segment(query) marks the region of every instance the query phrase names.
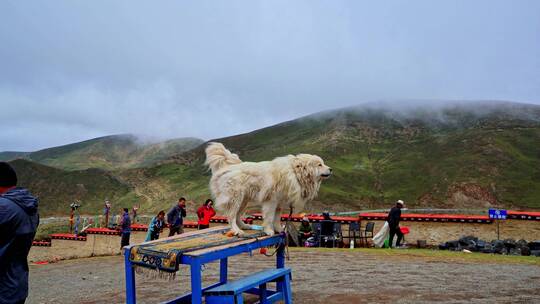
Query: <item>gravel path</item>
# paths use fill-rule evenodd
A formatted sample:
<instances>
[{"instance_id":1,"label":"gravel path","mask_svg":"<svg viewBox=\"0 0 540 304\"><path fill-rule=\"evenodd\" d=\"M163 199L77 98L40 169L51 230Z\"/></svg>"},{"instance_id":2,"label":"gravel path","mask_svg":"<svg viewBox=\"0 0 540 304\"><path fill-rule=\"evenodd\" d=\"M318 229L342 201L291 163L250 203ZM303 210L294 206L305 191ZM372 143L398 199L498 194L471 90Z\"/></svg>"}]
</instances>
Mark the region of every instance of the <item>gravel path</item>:
<instances>
[{"instance_id":1,"label":"gravel path","mask_svg":"<svg viewBox=\"0 0 540 304\"><path fill-rule=\"evenodd\" d=\"M295 303L431 303L435 302L452 303L540 303L540 267L531 265L491 263L467 261L450 261L446 259L417 256L413 254L392 254L387 251L333 250L291 250L291 260L286 263L293 269L292 291ZM30 265L30 295L26 303L120 303L125 302L123 257L113 256L64 261L47 265ZM180 271L175 281L146 278L137 274L138 303L155 303L172 298L189 291L189 271L186 267ZM251 257L247 255L235 256L229 260L229 273L232 279L252 272L274 266L275 259L255 254ZM218 263L207 264L203 275L207 284L218 280Z\"/></svg>"}]
</instances>

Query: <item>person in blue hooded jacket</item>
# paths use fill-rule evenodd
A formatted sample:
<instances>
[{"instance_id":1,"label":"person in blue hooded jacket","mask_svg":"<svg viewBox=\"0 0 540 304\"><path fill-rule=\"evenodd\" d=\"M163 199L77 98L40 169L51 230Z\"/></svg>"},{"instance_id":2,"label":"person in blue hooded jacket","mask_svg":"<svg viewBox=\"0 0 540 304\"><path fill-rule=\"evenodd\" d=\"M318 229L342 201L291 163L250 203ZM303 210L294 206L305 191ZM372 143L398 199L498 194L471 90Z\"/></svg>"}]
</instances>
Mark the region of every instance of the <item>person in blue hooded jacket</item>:
<instances>
[{"instance_id":1,"label":"person in blue hooded jacket","mask_svg":"<svg viewBox=\"0 0 540 304\"><path fill-rule=\"evenodd\" d=\"M164 220L165 214L164 210L162 210L154 217L153 217L148 227L148 231L146 236L145 241L157 240L159 237L161 230L164 226Z\"/></svg>"},{"instance_id":2,"label":"person in blue hooded jacket","mask_svg":"<svg viewBox=\"0 0 540 304\"><path fill-rule=\"evenodd\" d=\"M14 170L8 163L0 162L0 304L15 304L24 303L28 295L28 277L29 271L27 259L39 222L38 207L38 199L31 195L27 189L17 187L17 176Z\"/></svg>"}]
</instances>

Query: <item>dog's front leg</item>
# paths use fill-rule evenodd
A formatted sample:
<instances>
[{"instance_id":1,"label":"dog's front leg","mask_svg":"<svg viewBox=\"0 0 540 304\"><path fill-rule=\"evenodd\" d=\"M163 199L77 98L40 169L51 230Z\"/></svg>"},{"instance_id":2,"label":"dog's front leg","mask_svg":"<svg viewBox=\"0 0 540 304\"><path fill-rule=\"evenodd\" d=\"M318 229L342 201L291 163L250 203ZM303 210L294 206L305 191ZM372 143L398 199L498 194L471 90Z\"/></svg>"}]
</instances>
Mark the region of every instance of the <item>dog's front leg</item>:
<instances>
[{"instance_id":1,"label":"dog's front leg","mask_svg":"<svg viewBox=\"0 0 540 304\"><path fill-rule=\"evenodd\" d=\"M275 230L274 229L274 221L275 217L280 217L276 215L276 211L278 203L273 201L269 201L271 202L263 202L262 206L263 220L263 229L266 234L270 236L274 235Z\"/></svg>"},{"instance_id":2,"label":"dog's front leg","mask_svg":"<svg viewBox=\"0 0 540 304\"><path fill-rule=\"evenodd\" d=\"M249 225L245 223L242 221L242 217L243 217L247 208L248 204L247 202L244 202L239 212L239 216L236 218L238 227L241 229L249 230L252 229L251 225Z\"/></svg>"},{"instance_id":3,"label":"dog's front leg","mask_svg":"<svg viewBox=\"0 0 540 304\"><path fill-rule=\"evenodd\" d=\"M276 210L274 217L273 223L273 227L275 232L280 233L283 231L283 228L281 224L281 212L282 210L279 206Z\"/></svg>"},{"instance_id":4,"label":"dog's front leg","mask_svg":"<svg viewBox=\"0 0 540 304\"><path fill-rule=\"evenodd\" d=\"M244 235L244 231L238 226L240 215L239 213L243 203L243 195L239 195L235 197L232 197L230 202L229 204L230 208L228 211L228 220L231 226L231 231L235 234L233 235L242 236Z\"/></svg>"}]
</instances>

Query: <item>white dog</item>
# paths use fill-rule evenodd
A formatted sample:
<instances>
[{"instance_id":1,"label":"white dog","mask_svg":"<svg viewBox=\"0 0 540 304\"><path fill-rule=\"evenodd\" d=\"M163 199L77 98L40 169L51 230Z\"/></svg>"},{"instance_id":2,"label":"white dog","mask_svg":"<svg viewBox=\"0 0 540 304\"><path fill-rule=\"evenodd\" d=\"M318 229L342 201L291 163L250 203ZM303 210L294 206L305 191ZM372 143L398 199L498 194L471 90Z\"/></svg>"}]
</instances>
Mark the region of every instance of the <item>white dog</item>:
<instances>
[{"instance_id":1,"label":"white dog","mask_svg":"<svg viewBox=\"0 0 540 304\"><path fill-rule=\"evenodd\" d=\"M295 212L301 211L306 203L316 197L322 180L331 176L332 169L324 164L323 160L318 156L306 154L292 155L276 158L272 161L254 162L242 162L237 155L230 152L220 143L210 143L206 149L206 163L212 171L212 177L210 183L210 188L215 200L216 209L223 211L227 216L234 235L243 235L242 229L250 229L249 225L243 223L241 219L249 203L254 203L262 206L264 232L269 235L282 231L278 210L293 207Z\"/></svg>"}]
</instances>

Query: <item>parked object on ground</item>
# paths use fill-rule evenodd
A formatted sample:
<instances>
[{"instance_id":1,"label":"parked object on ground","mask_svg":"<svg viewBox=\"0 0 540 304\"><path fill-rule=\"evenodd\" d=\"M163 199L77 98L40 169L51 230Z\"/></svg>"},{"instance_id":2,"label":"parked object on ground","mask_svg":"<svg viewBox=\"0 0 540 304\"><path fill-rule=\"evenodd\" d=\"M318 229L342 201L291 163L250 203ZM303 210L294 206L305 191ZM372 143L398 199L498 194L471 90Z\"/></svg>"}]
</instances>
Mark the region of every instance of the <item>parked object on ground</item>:
<instances>
[{"instance_id":1,"label":"parked object on ground","mask_svg":"<svg viewBox=\"0 0 540 304\"><path fill-rule=\"evenodd\" d=\"M387 240L389 233L389 226L388 222L385 222L385 223L381 229L379 231L373 238L373 242L376 247L381 248L384 246L385 240Z\"/></svg>"},{"instance_id":2,"label":"parked object on ground","mask_svg":"<svg viewBox=\"0 0 540 304\"><path fill-rule=\"evenodd\" d=\"M364 231L361 232L360 240L362 245L363 244L366 247L368 247L368 238L369 238L373 239L374 235L375 222L368 222L365 227Z\"/></svg>"},{"instance_id":3,"label":"parked object on ground","mask_svg":"<svg viewBox=\"0 0 540 304\"><path fill-rule=\"evenodd\" d=\"M473 252L477 252L510 255L522 255L524 256L535 255L536 242L528 242L522 239L517 241L513 239L497 240L493 240L490 242L479 239L473 236L466 236L454 241L449 241L439 245L439 250L462 251L467 250ZM540 252L539 248L538 252Z\"/></svg>"},{"instance_id":4,"label":"parked object on ground","mask_svg":"<svg viewBox=\"0 0 540 304\"><path fill-rule=\"evenodd\" d=\"M405 235L410 233L410 228L408 227L402 226L401 228L400 226L400 231Z\"/></svg>"}]
</instances>

